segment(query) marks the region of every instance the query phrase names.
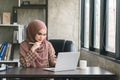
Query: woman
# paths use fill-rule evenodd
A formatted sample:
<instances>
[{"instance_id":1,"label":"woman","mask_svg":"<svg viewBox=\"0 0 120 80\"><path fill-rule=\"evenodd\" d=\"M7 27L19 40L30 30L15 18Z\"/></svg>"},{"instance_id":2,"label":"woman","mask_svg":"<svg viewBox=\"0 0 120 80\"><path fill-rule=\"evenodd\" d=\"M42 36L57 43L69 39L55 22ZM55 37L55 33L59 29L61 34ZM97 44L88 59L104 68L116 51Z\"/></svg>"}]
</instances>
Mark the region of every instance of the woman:
<instances>
[{"instance_id":1,"label":"woman","mask_svg":"<svg viewBox=\"0 0 120 80\"><path fill-rule=\"evenodd\" d=\"M34 20L32 21L28 24L28 26L26 30L26 40L21 43L20 46L20 62L23 67L27 67L40 68L47 67L51 67L55 66L56 62L56 60L55 51L52 45L49 41L46 40L47 29L45 24L43 24L45 23L39 20Z\"/></svg>"}]
</instances>

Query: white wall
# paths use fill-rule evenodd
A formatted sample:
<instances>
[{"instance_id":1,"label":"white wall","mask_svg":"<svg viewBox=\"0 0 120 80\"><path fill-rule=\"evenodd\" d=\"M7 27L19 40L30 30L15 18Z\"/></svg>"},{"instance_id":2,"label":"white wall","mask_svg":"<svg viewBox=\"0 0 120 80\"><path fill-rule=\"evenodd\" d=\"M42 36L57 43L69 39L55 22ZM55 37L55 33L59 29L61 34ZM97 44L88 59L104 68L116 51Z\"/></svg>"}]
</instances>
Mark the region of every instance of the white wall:
<instances>
[{"instance_id":1,"label":"white wall","mask_svg":"<svg viewBox=\"0 0 120 80\"><path fill-rule=\"evenodd\" d=\"M80 19L79 15L80 17L80 13L79 10L80 12L79 0L48 0L48 39L68 39L73 40L78 51L78 49L80 44L79 45L80 32L79 34L80 30L80 20L78 19Z\"/></svg>"}]
</instances>

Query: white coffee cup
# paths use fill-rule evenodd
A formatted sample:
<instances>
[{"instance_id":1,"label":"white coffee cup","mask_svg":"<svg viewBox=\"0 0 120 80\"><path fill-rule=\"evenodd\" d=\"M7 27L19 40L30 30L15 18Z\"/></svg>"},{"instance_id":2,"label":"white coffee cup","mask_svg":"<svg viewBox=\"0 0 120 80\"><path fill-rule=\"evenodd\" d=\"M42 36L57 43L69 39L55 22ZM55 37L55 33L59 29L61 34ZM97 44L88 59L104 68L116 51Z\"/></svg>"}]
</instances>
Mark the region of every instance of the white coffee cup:
<instances>
[{"instance_id":1,"label":"white coffee cup","mask_svg":"<svg viewBox=\"0 0 120 80\"><path fill-rule=\"evenodd\" d=\"M87 68L87 60L81 60L80 59L79 64L80 69L84 69Z\"/></svg>"}]
</instances>

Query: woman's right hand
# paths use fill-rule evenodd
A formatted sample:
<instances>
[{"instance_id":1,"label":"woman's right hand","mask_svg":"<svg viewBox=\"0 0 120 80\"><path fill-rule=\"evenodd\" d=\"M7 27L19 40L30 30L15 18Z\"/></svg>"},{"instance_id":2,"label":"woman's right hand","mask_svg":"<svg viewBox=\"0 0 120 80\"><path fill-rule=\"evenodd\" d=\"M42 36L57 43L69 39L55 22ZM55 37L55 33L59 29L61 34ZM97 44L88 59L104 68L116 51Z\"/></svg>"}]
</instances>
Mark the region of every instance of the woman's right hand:
<instances>
[{"instance_id":1,"label":"woman's right hand","mask_svg":"<svg viewBox=\"0 0 120 80\"><path fill-rule=\"evenodd\" d=\"M36 49L40 47L41 42L35 42L31 48L31 51L34 53Z\"/></svg>"}]
</instances>

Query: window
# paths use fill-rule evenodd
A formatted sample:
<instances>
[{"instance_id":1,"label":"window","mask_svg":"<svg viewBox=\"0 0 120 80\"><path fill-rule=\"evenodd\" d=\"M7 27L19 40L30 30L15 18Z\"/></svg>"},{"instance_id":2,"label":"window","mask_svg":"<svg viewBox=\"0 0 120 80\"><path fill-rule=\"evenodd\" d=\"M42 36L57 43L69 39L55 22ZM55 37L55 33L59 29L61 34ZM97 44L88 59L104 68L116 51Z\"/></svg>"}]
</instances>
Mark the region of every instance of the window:
<instances>
[{"instance_id":1,"label":"window","mask_svg":"<svg viewBox=\"0 0 120 80\"><path fill-rule=\"evenodd\" d=\"M84 25L81 28L82 31L81 32L82 39L80 40L83 42L82 47L88 48L89 50L97 52L102 55L104 55L118 59L120 59L120 44L119 46L120 42L119 43L120 39L120 36L119 38L120 30L119 32L120 28L119 29L120 22L119 24L120 19L119 14L120 16L120 11L119 4L115 1L120 1L118 0L84 0L86 1L82 3L86 6L82 6L85 7L81 9L84 9L84 14L82 17L82 19L84 19ZM85 17L83 18L83 16ZM119 17L116 17L117 16Z\"/></svg>"},{"instance_id":2,"label":"window","mask_svg":"<svg viewBox=\"0 0 120 80\"><path fill-rule=\"evenodd\" d=\"M107 0L107 9L106 7L107 11L106 14L107 14L106 18L107 16L106 20L107 18L106 25L106 31L107 29L106 34L106 49L107 51L115 53L115 40L116 26L116 0Z\"/></svg>"},{"instance_id":3,"label":"window","mask_svg":"<svg viewBox=\"0 0 120 80\"><path fill-rule=\"evenodd\" d=\"M89 0L85 0L85 22L84 26L85 24L84 28L85 26L84 31L84 47L89 48L89 5L90 7L89 3L90 4Z\"/></svg>"},{"instance_id":4,"label":"window","mask_svg":"<svg viewBox=\"0 0 120 80\"><path fill-rule=\"evenodd\" d=\"M94 14L94 48L98 48L99 50L100 42L100 0L95 0L95 6L94 11L95 9Z\"/></svg>"}]
</instances>

